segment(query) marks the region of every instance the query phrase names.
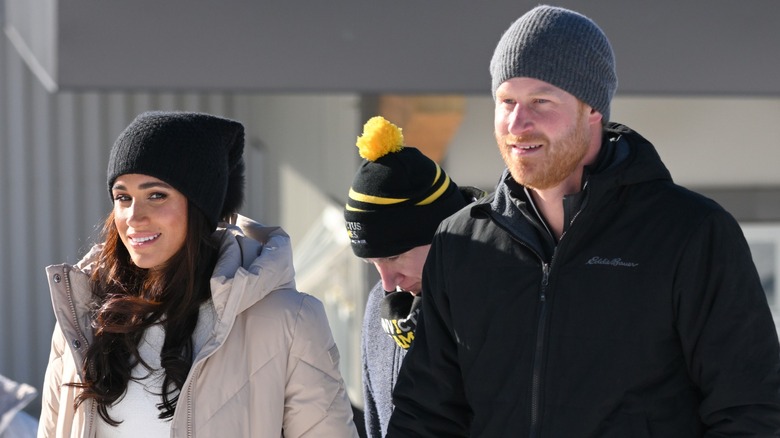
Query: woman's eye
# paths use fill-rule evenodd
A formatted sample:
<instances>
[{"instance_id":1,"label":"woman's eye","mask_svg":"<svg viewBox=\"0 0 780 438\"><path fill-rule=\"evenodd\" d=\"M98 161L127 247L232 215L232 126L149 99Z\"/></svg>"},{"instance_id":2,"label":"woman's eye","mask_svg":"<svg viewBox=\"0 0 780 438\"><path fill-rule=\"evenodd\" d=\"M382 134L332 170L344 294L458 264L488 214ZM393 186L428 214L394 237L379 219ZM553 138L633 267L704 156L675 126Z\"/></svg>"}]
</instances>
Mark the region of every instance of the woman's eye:
<instances>
[{"instance_id":1,"label":"woman's eye","mask_svg":"<svg viewBox=\"0 0 780 438\"><path fill-rule=\"evenodd\" d=\"M167 194L159 192L154 192L156 193L152 193L149 197L149 199L163 199L167 198Z\"/></svg>"},{"instance_id":2,"label":"woman's eye","mask_svg":"<svg viewBox=\"0 0 780 438\"><path fill-rule=\"evenodd\" d=\"M130 197L128 195L124 194L116 194L113 199L116 201L122 202L131 200L130 199Z\"/></svg>"}]
</instances>

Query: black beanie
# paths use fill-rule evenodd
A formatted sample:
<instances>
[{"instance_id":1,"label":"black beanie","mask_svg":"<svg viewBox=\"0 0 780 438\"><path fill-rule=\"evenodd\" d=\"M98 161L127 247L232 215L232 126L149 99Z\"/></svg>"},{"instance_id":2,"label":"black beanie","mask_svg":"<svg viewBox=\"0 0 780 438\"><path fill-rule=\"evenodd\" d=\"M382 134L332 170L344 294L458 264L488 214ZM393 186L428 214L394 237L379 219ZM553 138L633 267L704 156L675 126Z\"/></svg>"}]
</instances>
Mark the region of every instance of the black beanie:
<instances>
[{"instance_id":1,"label":"black beanie","mask_svg":"<svg viewBox=\"0 0 780 438\"><path fill-rule=\"evenodd\" d=\"M114 181L123 174L137 173L155 177L171 185L203 212L214 230L219 220L237 211L243 202L244 192L244 164L243 160L244 126L239 122L203 113L151 111L140 114L119 136L111 149L107 171L107 182L110 195Z\"/></svg>"},{"instance_id":2,"label":"black beanie","mask_svg":"<svg viewBox=\"0 0 780 438\"><path fill-rule=\"evenodd\" d=\"M362 258L379 258L399 255L415 247L430 244L440 222L468 203L456 185L438 165L415 148L403 145L403 137L399 128L381 117L374 117L365 124L363 135L359 137L357 145L364 159L355 176L348 197L344 212L346 227L354 254Z\"/></svg>"}]
</instances>

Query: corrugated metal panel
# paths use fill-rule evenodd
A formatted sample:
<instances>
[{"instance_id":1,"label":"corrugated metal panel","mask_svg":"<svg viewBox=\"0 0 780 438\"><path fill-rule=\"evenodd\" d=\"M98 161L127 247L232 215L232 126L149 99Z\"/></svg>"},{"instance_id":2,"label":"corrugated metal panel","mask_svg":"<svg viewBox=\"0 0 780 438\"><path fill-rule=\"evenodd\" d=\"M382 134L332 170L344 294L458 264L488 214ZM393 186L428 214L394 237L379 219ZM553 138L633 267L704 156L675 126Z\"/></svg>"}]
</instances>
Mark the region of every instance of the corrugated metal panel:
<instances>
[{"instance_id":1,"label":"corrugated metal panel","mask_svg":"<svg viewBox=\"0 0 780 438\"><path fill-rule=\"evenodd\" d=\"M0 259L0 301L2 305L2 332L5 336L0 336L0 372L16 380L37 383L40 374L35 372L35 365L42 361L40 350L36 348L42 338L33 321L46 311L37 312L42 300L28 271L39 255L35 251L39 241L46 237L36 235L33 230L37 222L33 215L37 202L45 202L46 193L43 201L34 199L37 192L31 189L51 174L46 162L39 166L34 161L36 149L33 139L33 130L28 122L31 113L37 104L33 79L26 74L25 65L5 47L2 67L3 127L0 155L2 166L2 189L0 193L0 246L2 255ZM37 178L39 171L42 178Z\"/></svg>"}]
</instances>

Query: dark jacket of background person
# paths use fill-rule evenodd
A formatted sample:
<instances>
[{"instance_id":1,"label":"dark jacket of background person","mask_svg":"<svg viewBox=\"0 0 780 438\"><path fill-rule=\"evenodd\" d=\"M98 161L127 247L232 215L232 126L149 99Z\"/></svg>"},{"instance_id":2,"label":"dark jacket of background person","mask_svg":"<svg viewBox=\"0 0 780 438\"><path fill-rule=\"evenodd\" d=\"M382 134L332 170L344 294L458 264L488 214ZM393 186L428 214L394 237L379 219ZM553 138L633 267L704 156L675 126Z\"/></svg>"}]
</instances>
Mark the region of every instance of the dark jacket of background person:
<instances>
[{"instance_id":1,"label":"dark jacket of background person","mask_svg":"<svg viewBox=\"0 0 780 438\"><path fill-rule=\"evenodd\" d=\"M517 436L570 437L621 437L778 436L780 432L780 351L773 321L744 237L735 219L714 202L675 184L650 142L622 125L609 124L597 162L585 171L582 193L565 199L568 226L557 247L529 205L524 189L505 173L494 195L444 221L434 240L425 268L423 310L415 343L406 358L394 392L395 408L387 437L500 437L514 432Z\"/></svg>"}]
</instances>

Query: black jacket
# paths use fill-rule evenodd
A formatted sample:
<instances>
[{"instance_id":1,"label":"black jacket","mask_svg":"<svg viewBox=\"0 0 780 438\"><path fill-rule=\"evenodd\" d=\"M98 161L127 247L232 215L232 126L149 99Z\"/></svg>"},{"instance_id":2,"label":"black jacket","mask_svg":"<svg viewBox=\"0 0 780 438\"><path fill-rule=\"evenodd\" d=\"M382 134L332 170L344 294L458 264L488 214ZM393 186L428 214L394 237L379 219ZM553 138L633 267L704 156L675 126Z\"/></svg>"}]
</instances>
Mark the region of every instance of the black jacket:
<instances>
[{"instance_id":1,"label":"black jacket","mask_svg":"<svg viewBox=\"0 0 780 438\"><path fill-rule=\"evenodd\" d=\"M395 409L387 437L622 437L778 436L780 432L780 352L775 326L746 242L735 219L714 202L674 184L651 143L622 125L609 125L597 165L586 170L583 193L565 200L570 223L557 245L530 206L524 190L505 173L494 195L446 220L437 233L426 264L423 287L423 310L415 342L407 355L394 394Z\"/></svg>"}]
</instances>

